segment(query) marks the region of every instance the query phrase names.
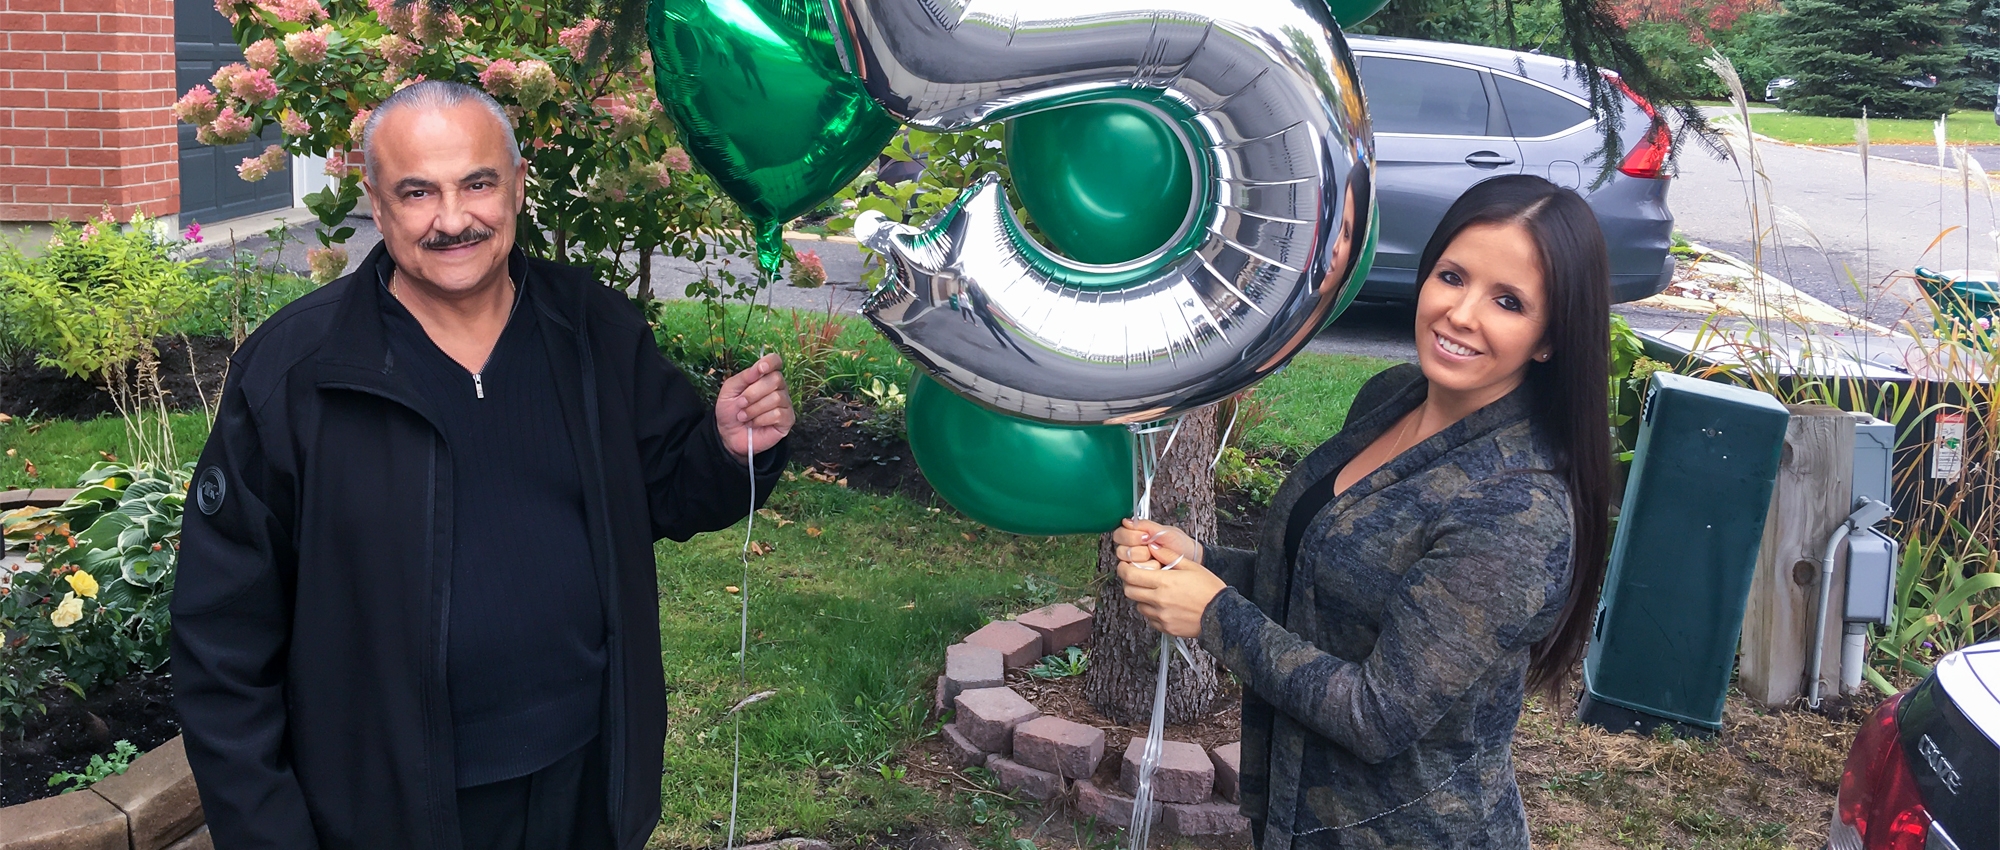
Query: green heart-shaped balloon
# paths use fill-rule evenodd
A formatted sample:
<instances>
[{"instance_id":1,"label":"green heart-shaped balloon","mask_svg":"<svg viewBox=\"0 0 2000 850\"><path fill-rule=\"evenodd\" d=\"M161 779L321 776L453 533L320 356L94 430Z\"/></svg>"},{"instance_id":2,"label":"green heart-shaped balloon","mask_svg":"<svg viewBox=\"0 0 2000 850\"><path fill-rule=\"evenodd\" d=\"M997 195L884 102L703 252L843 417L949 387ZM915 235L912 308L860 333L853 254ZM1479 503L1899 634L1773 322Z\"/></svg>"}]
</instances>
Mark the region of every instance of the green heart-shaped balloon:
<instances>
[{"instance_id":1,"label":"green heart-shaped balloon","mask_svg":"<svg viewBox=\"0 0 2000 850\"><path fill-rule=\"evenodd\" d=\"M1339 24L1343 27L1351 27L1372 16L1388 4L1388 0L1328 0L1328 6Z\"/></svg>"},{"instance_id":2,"label":"green heart-shaped balloon","mask_svg":"<svg viewBox=\"0 0 2000 850\"><path fill-rule=\"evenodd\" d=\"M1097 534L1115 528L1133 509L1134 440L1126 428L1115 426L1065 426L1045 424L993 412L953 393L919 372L913 380L905 410L910 449L929 483L950 504L969 517L992 528L1023 535Z\"/></svg>"},{"instance_id":3,"label":"green heart-shaped balloon","mask_svg":"<svg viewBox=\"0 0 2000 850\"><path fill-rule=\"evenodd\" d=\"M783 224L830 198L879 154L899 125L866 93L860 80L842 68L821 0L653 0L647 24L657 93L692 159L758 224L759 265L774 276L781 258Z\"/></svg>"},{"instance_id":4,"label":"green heart-shaped balloon","mask_svg":"<svg viewBox=\"0 0 2000 850\"><path fill-rule=\"evenodd\" d=\"M1163 116L1127 100L1103 100L1032 113L1008 121L1004 144L1015 193L1033 221L1052 244L1071 258L1084 263L1115 264L1137 259L1168 243L1187 218L1193 195L1193 175L1180 137Z\"/></svg>"}]
</instances>

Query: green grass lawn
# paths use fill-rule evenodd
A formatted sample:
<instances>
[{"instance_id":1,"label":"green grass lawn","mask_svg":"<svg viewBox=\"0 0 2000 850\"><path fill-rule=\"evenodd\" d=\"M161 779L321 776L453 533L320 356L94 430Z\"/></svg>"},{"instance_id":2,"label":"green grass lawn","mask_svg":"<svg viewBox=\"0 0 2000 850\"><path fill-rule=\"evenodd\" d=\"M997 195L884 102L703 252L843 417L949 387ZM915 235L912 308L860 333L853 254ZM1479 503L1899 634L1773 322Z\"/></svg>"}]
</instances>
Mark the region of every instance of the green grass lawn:
<instances>
[{"instance_id":1,"label":"green grass lawn","mask_svg":"<svg viewBox=\"0 0 2000 850\"><path fill-rule=\"evenodd\" d=\"M1269 416L1245 432L1242 445L1248 450L1295 459L1312 450L1339 430L1354 396L1368 379L1396 362L1361 356L1319 354L1306 351L1257 387L1256 398L1269 405Z\"/></svg>"},{"instance_id":2,"label":"green grass lawn","mask_svg":"<svg viewBox=\"0 0 2000 850\"><path fill-rule=\"evenodd\" d=\"M124 460L128 452L123 420L116 417L102 417L91 421L17 419L0 427L0 490L22 488L74 488L79 476L109 453ZM205 442L209 424L202 412L171 414L180 463L196 460ZM26 470L31 463L38 474L31 477Z\"/></svg>"},{"instance_id":3,"label":"green grass lawn","mask_svg":"<svg viewBox=\"0 0 2000 850\"><path fill-rule=\"evenodd\" d=\"M1829 118L1786 113L1752 113L1752 128L1758 133L1786 142L1816 145L1856 145L1855 120L1848 118ZM1951 114L1947 120L1947 139L1952 144L2000 144L2000 125L1995 124L1990 110L1962 110ZM1871 144L1934 145L1933 121L1871 118L1868 125Z\"/></svg>"}]
</instances>

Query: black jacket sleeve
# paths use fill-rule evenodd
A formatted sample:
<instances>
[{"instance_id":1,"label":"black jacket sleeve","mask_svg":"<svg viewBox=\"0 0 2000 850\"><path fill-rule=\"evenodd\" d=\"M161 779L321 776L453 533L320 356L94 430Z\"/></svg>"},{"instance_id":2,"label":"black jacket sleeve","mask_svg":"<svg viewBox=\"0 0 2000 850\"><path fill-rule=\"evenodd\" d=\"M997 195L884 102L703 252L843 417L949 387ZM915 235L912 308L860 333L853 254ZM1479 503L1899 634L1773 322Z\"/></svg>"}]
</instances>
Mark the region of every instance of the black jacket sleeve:
<instances>
[{"instance_id":1,"label":"black jacket sleeve","mask_svg":"<svg viewBox=\"0 0 2000 850\"><path fill-rule=\"evenodd\" d=\"M723 446L712 407L704 401L682 372L663 357L648 334L640 334L634 355L635 394L634 407L641 459L647 484L654 537L684 541L698 533L726 528L751 513L751 473ZM755 498L760 506L779 479L789 455L788 441L782 440L772 447L755 447Z\"/></svg>"},{"instance_id":2,"label":"black jacket sleeve","mask_svg":"<svg viewBox=\"0 0 2000 850\"><path fill-rule=\"evenodd\" d=\"M176 705L184 732L187 753L214 845L231 850L310 850L318 845L302 791L290 763L286 698L287 650L293 615L292 576L297 563L289 526L294 477L274 468L240 379L241 368L231 371L217 419L196 470L183 525L180 561L172 603L171 659Z\"/></svg>"}]
</instances>

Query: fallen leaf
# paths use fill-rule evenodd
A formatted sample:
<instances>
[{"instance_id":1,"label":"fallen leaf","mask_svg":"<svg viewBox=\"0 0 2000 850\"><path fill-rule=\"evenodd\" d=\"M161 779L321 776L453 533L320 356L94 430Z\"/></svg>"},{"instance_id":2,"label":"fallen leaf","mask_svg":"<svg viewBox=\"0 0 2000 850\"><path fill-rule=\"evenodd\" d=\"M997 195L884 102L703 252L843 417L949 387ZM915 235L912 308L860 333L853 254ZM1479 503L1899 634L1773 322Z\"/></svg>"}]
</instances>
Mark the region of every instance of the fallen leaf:
<instances>
[{"instance_id":1,"label":"fallen leaf","mask_svg":"<svg viewBox=\"0 0 2000 850\"><path fill-rule=\"evenodd\" d=\"M781 479L786 482L796 481L798 476L788 469L782 472Z\"/></svg>"},{"instance_id":2,"label":"fallen leaf","mask_svg":"<svg viewBox=\"0 0 2000 850\"><path fill-rule=\"evenodd\" d=\"M725 591L732 594L740 593L740 588L737 586L731 585L729 586L725 586Z\"/></svg>"},{"instance_id":3,"label":"fallen leaf","mask_svg":"<svg viewBox=\"0 0 2000 850\"><path fill-rule=\"evenodd\" d=\"M842 477L835 482L837 486L844 488L849 487L848 478Z\"/></svg>"},{"instance_id":4,"label":"fallen leaf","mask_svg":"<svg viewBox=\"0 0 2000 850\"><path fill-rule=\"evenodd\" d=\"M974 535L968 532L961 532L961 536L968 542L976 541Z\"/></svg>"},{"instance_id":5,"label":"fallen leaf","mask_svg":"<svg viewBox=\"0 0 2000 850\"><path fill-rule=\"evenodd\" d=\"M816 538L821 536L824 532L821 528L814 526L808 526L806 530L809 537Z\"/></svg>"},{"instance_id":6,"label":"fallen leaf","mask_svg":"<svg viewBox=\"0 0 2000 850\"><path fill-rule=\"evenodd\" d=\"M119 460L115 454L100 450L98 453L105 461L114 463Z\"/></svg>"},{"instance_id":7,"label":"fallen leaf","mask_svg":"<svg viewBox=\"0 0 2000 850\"><path fill-rule=\"evenodd\" d=\"M44 420L46 421L39 422L29 427L27 433L32 434L37 433L50 424L53 420Z\"/></svg>"},{"instance_id":8,"label":"fallen leaf","mask_svg":"<svg viewBox=\"0 0 2000 850\"><path fill-rule=\"evenodd\" d=\"M0 425L8 424L13 421L13 417L4 413L0 413Z\"/></svg>"},{"instance_id":9,"label":"fallen leaf","mask_svg":"<svg viewBox=\"0 0 2000 850\"><path fill-rule=\"evenodd\" d=\"M842 443L838 445L842 449L851 450L855 448L855 444L851 443Z\"/></svg>"},{"instance_id":10,"label":"fallen leaf","mask_svg":"<svg viewBox=\"0 0 2000 850\"><path fill-rule=\"evenodd\" d=\"M754 556L762 556L768 554L773 551L775 547L771 544L761 541L752 541L748 547L749 552Z\"/></svg>"},{"instance_id":11,"label":"fallen leaf","mask_svg":"<svg viewBox=\"0 0 2000 850\"><path fill-rule=\"evenodd\" d=\"M913 610L915 606L914 602L902 606L902 610Z\"/></svg>"},{"instance_id":12,"label":"fallen leaf","mask_svg":"<svg viewBox=\"0 0 2000 850\"><path fill-rule=\"evenodd\" d=\"M39 478L39 473L37 467L33 464L31 460L25 461L24 471L29 478Z\"/></svg>"},{"instance_id":13,"label":"fallen leaf","mask_svg":"<svg viewBox=\"0 0 2000 850\"><path fill-rule=\"evenodd\" d=\"M13 448L6 449L6 456L10 457L15 457L17 454L17 449Z\"/></svg>"}]
</instances>

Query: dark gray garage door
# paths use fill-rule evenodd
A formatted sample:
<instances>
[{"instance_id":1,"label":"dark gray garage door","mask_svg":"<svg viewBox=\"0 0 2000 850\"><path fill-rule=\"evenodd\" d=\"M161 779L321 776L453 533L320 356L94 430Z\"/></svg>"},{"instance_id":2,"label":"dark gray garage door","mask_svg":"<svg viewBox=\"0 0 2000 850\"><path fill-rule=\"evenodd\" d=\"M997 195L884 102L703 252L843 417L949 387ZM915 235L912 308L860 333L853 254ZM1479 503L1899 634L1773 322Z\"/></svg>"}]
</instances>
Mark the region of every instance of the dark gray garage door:
<instances>
[{"instance_id":1,"label":"dark gray garage door","mask_svg":"<svg viewBox=\"0 0 2000 850\"><path fill-rule=\"evenodd\" d=\"M182 223L216 221L292 205L291 176L289 171L277 173L255 184L240 180L234 168L243 158L258 155L268 144L280 142L280 130L268 125L260 136L240 145L216 147L201 144L195 140L195 126L179 124L180 214ZM221 66L244 59L242 51L233 41L229 23L210 3L197 0L175 2L176 50L176 95L183 94L197 84L204 84Z\"/></svg>"}]
</instances>

